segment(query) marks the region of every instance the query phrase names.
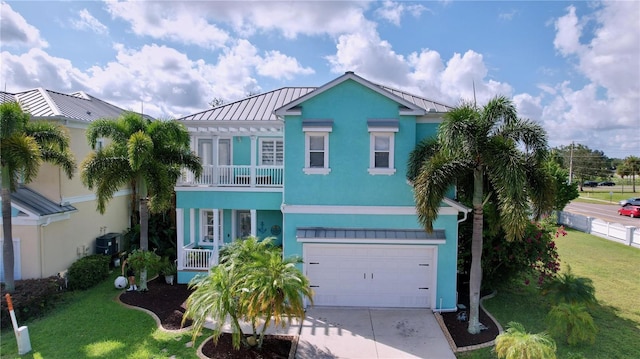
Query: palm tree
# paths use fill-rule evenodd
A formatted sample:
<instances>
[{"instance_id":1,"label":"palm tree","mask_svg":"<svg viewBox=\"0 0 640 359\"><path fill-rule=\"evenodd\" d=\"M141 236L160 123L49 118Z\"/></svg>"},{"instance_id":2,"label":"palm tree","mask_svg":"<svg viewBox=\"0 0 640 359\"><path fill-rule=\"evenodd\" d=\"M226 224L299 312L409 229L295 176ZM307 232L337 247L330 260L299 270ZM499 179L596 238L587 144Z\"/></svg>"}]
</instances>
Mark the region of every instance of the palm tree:
<instances>
[{"instance_id":1,"label":"palm tree","mask_svg":"<svg viewBox=\"0 0 640 359\"><path fill-rule=\"evenodd\" d=\"M148 232L149 212L160 212L169 208L174 186L183 168L188 168L197 176L201 175L202 167L199 159L189 148L189 135L184 126L175 121L152 121L134 113L126 113L117 119L99 119L90 124L87 131L87 138L90 145L94 148L99 138L108 138L112 141L103 148L88 155L81 165L81 175L83 183L90 189L96 188L97 208L102 214L106 209L106 204L121 187L133 184L135 197L139 203L140 227L140 250L148 250ZM140 290L146 290L146 270L142 270L140 281Z\"/></svg>"},{"instance_id":2,"label":"palm tree","mask_svg":"<svg viewBox=\"0 0 640 359\"><path fill-rule=\"evenodd\" d=\"M553 303L558 304L564 303L590 306L596 304L597 300L595 294L595 288L591 279L584 277L578 277L573 274L569 266L568 270L545 284L542 289L542 295L549 295Z\"/></svg>"},{"instance_id":3,"label":"palm tree","mask_svg":"<svg viewBox=\"0 0 640 359\"><path fill-rule=\"evenodd\" d=\"M578 304L568 303L561 303L551 308L546 318L549 332L556 337L564 337L569 345L575 345L582 342L594 343L597 331L593 318L587 310L586 306Z\"/></svg>"},{"instance_id":4,"label":"palm tree","mask_svg":"<svg viewBox=\"0 0 640 359\"><path fill-rule=\"evenodd\" d=\"M246 346L257 345L261 349L266 330L272 322L276 325L284 325L292 319L304 317L304 297L311 298L312 292L308 280L295 266L301 260L297 258L283 259L280 249L272 245L272 237L259 241L256 237L236 241L225 248L221 254L220 264L214 268L207 277L197 277L190 283L190 287L195 289L188 299L184 317L193 319L193 331L194 339L201 331L208 317L218 324L214 329L213 338L216 343L222 333L223 324L230 318L234 348L239 348L241 343ZM245 338L240 325L240 320L247 320L251 325L253 337ZM263 322L258 334L258 322Z\"/></svg>"},{"instance_id":5,"label":"palm tree","mask_svg":"<svg viewBox=\"0 0 640 359\"><path fill-rule=\"evenodd\" d=\"M246 315L250 318L262 318L263 322L258 341L258 348L262 347L265 333L271 322L272 318L275 326L280 325L284 327L286 323L291 324L292 318L304 318L304 297L312 298L313 293L309 285L308 279L296 268L296 264L302 263L301 258L295 257L283 259L279 249L272 246L268 251L264 252L254 261L247 263L247 274L243 281L243 287L248 289L247 296L247 311Z\"/></svg>"},{"instance_id":6,"label":"palm tree","mask_svg":"<svg viewBox=\"0 0 640 359\"><path fill-rule=\"evenodd\" d=\"M64 128L48 122L30 122L30 116L22 111L18 103L14 102L0 103L0 123L1 139L0 146L2 214L4 243L3 248L3 260L5 287L6 292L13 292L15 288L14 275L14 252L12 238L11 192L15 190L20 182L25 184L31 182L37 175L40 165L45 161L61 167L69 178L73 176L76 166L74 157L69 148L69 137Z\"/></svg>"},{"instance_id":7,"label":"palm tree","mask_svg":"<svg viewBox=\"0 0 640 359\"><path fill-rule=\"evenodd\" d=\"M471 251L472 255L470 274L470 313L468 331L473 334L479 333L479 299L482 279L481 260L483 241L483 205L491 199L499 213L499 224L503 227L508 240L521 239L529 219L531 204L536 218L553 208L553 181L543 166L547 152L546 134L541 126L528 120L519 119L513 103L505 97L495 97L481 109L472 104L464 103L447 113L439 129L437 140L426 139L414 151L409 159L408 179L413 182L418 219L428 231L433 231L433 222L437 217L441 202L452 186L465 180L472 190L473 222ZM485 188L492 188L491 192L485 195Z\"/></svg>"},{"instance_id":8,"label":"palm tree","mask_svg":"<svg viewBox=\"0 0 640 359\"><path fill-rule=\"evenodd\" d=\"M510 322L505 332L496 337L495 346L495 351L499 359L556 359L556 343L545 333L533 334L526 332L524 326L516 322Z\"/></svg>"}]
</instances>

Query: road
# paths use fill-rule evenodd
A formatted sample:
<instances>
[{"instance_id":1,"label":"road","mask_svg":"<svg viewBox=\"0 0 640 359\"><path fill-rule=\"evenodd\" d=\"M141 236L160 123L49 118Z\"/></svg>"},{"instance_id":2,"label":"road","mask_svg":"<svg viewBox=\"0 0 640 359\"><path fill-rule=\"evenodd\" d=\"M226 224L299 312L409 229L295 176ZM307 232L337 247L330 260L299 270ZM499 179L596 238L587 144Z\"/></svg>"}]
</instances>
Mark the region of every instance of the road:
<instances>
[{"instance_id":1,"label":"road","mask_svg":"<svg viewBox=\"0 0 640 359\"><path fill-rule=\"evenodd\" d=\"M608 222L613 222L622 224L626 226L634 226L640 228L640 218L631 218L627 216L622 216L618 215L617 211L620 207L617 203L611 204L605 203L601 204L578 202L572 202L565 207L564 211L583 215L601 219Z\"/></svg>"}]
</instances>

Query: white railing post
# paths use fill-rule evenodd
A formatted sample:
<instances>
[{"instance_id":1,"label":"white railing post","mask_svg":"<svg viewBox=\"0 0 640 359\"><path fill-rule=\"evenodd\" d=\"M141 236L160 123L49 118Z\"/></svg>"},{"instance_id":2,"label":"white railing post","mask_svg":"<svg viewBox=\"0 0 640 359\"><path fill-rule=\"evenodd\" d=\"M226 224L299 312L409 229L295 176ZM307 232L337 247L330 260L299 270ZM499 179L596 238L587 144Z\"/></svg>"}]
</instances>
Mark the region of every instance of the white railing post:
<instances>
[{"instance_id":1,"label":"white railing post","mask_svg":"<svg viewBox=\"0 0 640 359\"><path fill-rule=\"evenodd\" d=\"M176 236L177 244L177 251L178 265L177 263L178 271L182 269L185 263L181 259L183 255L184 245L184 210L181 208L176 208L176 228L177 238Z\"/></svg>"},{"instance_id":2,"label":"white railing post","mask_svg":"<svg viewBox=\"0 0 640 359\"><path fill-rule=\"evenodd\" d=\"M256 159L258 155L257 150L257 136L253 135L249 137L251 141L250 148L251 159L250 162L250 187L254 187L256 183Z\"/></svg>"}]
</instances>

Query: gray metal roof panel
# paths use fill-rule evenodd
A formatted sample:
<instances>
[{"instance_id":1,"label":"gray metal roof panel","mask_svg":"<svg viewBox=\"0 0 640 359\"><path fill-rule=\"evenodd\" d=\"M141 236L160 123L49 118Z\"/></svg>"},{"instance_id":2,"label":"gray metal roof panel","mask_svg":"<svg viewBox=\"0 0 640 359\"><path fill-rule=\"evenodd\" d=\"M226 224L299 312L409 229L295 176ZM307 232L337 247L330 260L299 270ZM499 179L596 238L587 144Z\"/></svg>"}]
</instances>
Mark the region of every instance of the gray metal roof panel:
<instances>
[{"instance_id":1,"label":"gray metal roof panel","mask_svg":"<svg viewBox=\"0 0 640 359\"><path fill-rule=\"evenodd\" d=\"M52 201L40 194L26 187L21 187L11 193L11 201L27 209L37 215L42 216L61 213L69 212L77 210L73 205L61 205Z\"/></svg>"},{"instance_id":2,"label":"gray metal roof panel","mask_svg":"<svg viewBox=\"0 0 640 359\"><path fill-rule=\"evenodd\" d=\"M310 227L298 227L296 233L297 238L316 238L339 239L405 239L428 240L446 240L445 231L436 229L431 233L421 229L375 229L353 228Z\"/></svg>"},{"instance_id":3,"label":"gray metal roof panel","mask_svg":"<svg viewBox=\"0 0 640 359\"><path fill-rule=\"evenodd\" d=\"M120 116L125 110L87 94L81 91L70 94L65 94L40 88L29 90L13 94L2 92L2 100L17 101L25 112L36 118L60 117L89 122L101 118L115 118Z\"/></svg>"},{"instance_id":4,"label":"gray metal roof panel","mask_svg":"<svg viewBox=\"0 0 640 359\"><path fill-rule=\"evenodd\" d=\"M201 121L274 121L278 120L274 113L275 109L305 94L315 90L315 87L284 87L279 89L256 95L240 100L180 118L177 120L184 121L192 121L196 120Z\"/></svg>"}]
</instances>

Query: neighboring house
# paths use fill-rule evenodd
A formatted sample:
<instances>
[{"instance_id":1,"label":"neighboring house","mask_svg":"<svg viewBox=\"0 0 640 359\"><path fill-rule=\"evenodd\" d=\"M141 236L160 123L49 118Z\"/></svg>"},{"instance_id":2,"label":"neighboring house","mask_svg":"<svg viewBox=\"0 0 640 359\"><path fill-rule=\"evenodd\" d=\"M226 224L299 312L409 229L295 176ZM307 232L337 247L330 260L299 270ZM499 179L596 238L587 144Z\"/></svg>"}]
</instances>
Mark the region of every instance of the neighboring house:
<instances>
[{"instance_id":1,"label":"neighboring house","mask_svg":"<svg viewBox=\"0 0 640 359\"><path fill-rule=\"evenodd\" d=\"M78 166L71 181L60 168L47 163L41 165L37 178L11 194L12 204L12 226L15 256L15 279L41 278L55 275L69 268L71 264L82 257L96 252L96 238L109 232L120 233L129 227L130 197L128 189L121 191L109 202L106 213L102 216L96 209L96 195L82 184L80 177L80 164L91 150L85 134L88 123L99 118L118 118L125 110L81 92L65 94L39 88L17 93L0 92L0 102L17 101L25 112L30 113L32 121L49 121L64 126L70 135L70 148L74 155ZM99 141L98 146L103 146L103 142Z\"/></svg>"},{"instance_id":2,"label":"neighboring house","mask_svg":"<svg viewBox=\"0 0 640 359\"><path fill-rule=\"evenodd\" d=\"M314 305L431 308L435 310L454 310L456 306L456 287L458 223L470 209L448 199L443 202L432 233L426 233L418 221L411 186L406 177L408 156L421 139L435 135L443 115L450 107L410 94L372 83L348 71L342 76L318 88L283 88L251 97L179 119L191 131L193 148L203 160L204 174L197 180L187 172L176 187L179 282L184 283L216 263L219 247L235 239L249 236L274 237L283 248L284 257L301 256L304 262L301 267L315 292Z\"/></svg>"}]
</instances>

